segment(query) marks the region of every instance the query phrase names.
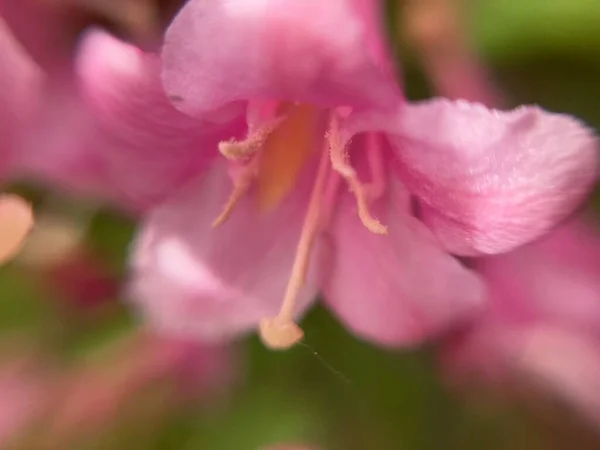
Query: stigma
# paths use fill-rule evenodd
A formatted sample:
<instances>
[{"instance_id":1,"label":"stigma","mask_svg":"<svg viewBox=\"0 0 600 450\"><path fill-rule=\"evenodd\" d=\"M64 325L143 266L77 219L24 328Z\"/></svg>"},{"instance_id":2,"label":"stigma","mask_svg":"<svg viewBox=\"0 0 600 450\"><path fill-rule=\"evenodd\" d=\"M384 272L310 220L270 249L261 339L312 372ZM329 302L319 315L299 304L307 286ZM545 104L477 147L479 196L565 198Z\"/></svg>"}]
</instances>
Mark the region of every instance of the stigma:
<instances>
[{"instance_id":1,"label":"stigma","mask_svg":"<svg viewBox=\"0 0 600 450\"><path fill-rule=\"evenodd\" d=\"M387 234L387 227L370 213L370 203L385 191L385 169L377 135L367 135L366 148L370 179L367 183L363 182L350 162L348 143L343 139L340 129L340 115L335 111L329 112L325 134L318 140L319 117L314 108L298 105L278 110L279 114L259 127L249 126L248 136L242 141L228 141L218 146L222 154L234 163L232 175L234 188L221 213L214 221L213 226L219 226L232 214L238 201L246 195L253 184L257 184L259 205L262 210L275 208L296 185L302 169L312 156L319 156L319 162L298 243L291 271L279 312L276 316L263 318L259 325L259 334L264 344L275 351L288 349L303 339L304 333L294 321L297 299L305 283L312 251L318 235L327 229L335 210L337 194L340 185L345 182L355 198L358 217L369 232L382 235Z\"/></svg>"}]
</instances>

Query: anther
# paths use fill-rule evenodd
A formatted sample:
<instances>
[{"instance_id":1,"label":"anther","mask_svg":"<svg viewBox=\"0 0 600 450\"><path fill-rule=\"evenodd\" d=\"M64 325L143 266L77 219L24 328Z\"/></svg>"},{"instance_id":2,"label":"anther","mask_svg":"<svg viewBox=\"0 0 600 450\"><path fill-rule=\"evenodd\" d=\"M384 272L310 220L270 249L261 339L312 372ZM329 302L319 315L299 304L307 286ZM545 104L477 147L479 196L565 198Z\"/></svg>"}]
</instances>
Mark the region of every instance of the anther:
<instances>
[{"instance_id":1,"label":"anther","mask_svg":"<svg viewBox=\"0 0 600 450\"><path fill-rule=\"evenodd\" d=\"M286 350L302 340L304 336L302 329L295 323L291 320L280 316L270 317L261 319L259 326L259 332L262 340L265 345L274 350Z\"/></svg>"},{"instance_id":2,"label":"anther","mask_svg":"<svg viewBox=\"0 0 600 450\"><path fill-rule=\"evenodd\" d=\"M278 117L274 119L255 130L250 130L246 139L240 141L233 139L220 142L218 146L220 153L229 160L236 161L244 160L248 159L257 153L262 148L269 136L281 123L286 117Z\"/></svg>"}]
</instances>

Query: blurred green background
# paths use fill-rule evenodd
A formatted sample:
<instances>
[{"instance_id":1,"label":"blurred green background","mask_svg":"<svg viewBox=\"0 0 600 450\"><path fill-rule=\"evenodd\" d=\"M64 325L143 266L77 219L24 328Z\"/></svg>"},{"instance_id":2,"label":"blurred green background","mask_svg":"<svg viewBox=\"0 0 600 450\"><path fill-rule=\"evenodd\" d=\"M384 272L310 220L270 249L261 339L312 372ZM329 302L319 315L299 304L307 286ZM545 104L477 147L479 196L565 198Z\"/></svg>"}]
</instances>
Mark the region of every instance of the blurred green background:
<instances>
[{"instance_id":1,"label":"blurred green background","mask_svg":"<svg viewBox=\"0 0 600 450\"><path fill-rule=\"evenodd\" d=\"M237 383L223 406L207 409L198 404L177 409L154 405L160 412L148 426L148 403L139 398L131 399L131 416L74 448L208 450L252 450L266 444L294 440L320 443L326 448L345 450L507 449L600 448L590 429L559 407L542 413L516 400L510 393L484 389L454 390L444 382L434 357L435 343L425 348L390 353L357 341L320 307L305 319L306 344L283 353L269 352L254 337L243 343ZM473 0L471 30L473 42L511 103L537 103L550 109L576 115L600 129L600 0ZM0 270L0 324L7 338L18 331L37 338L45 352L70 361L89 358L139 325L126 305L117 301L99 315L74 318L49 297L44 287L32 282L30 276L14 264ZM114 273L123 273L127 248L135 225L107 210L95 216L89 237L91 248L107 262ZM425 98L430 94L428 84L415 59L406 49L400 48L409 99Z\"/></svg>"}]
</instances>

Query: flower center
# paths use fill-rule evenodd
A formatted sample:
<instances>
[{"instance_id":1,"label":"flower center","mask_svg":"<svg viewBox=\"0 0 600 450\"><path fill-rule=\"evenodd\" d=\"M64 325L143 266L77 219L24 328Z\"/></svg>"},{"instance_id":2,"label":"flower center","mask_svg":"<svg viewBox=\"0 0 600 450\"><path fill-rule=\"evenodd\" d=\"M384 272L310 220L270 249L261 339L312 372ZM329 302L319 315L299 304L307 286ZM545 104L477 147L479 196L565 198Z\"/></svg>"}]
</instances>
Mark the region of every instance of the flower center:
<instances>
[{"instance_id":1,"label":"flower center","mask_svg":"<svg viewBox=\"0 0 600 450\"><path fill-rule=\"evenodd\" d=\"M340 131L340 114L334 111L331 115L325 139L320 139L321 157L295 256L290 277L278 316L261 319L260 328L261 339L271 349L287 349L303 338L303 332L294 321L295 304L306 278L312 249L317 236L329 223L341 179L345 180L356 199L358 215L364 226L370 231L377 234L387 234L387 228L369 213L369 203L385 190L385 170L377 135L368 135L366 144L367 158L371 179L369 184L363 183L349 160L347 144ZM221 153L227 158L235 162L233 169L234 189L222 212L212 225L218 226L228 218L237 202L245 195L254 180L258 185L258 205L262 210L275 208L296 184L302 169L319 146L315 139L319 123L319 114L312 107L301 105L286 105L277 107L275 117L263 122L260 126L250 125L246 140L222 142L219 146Z\"/></svg>"}]
</instances>

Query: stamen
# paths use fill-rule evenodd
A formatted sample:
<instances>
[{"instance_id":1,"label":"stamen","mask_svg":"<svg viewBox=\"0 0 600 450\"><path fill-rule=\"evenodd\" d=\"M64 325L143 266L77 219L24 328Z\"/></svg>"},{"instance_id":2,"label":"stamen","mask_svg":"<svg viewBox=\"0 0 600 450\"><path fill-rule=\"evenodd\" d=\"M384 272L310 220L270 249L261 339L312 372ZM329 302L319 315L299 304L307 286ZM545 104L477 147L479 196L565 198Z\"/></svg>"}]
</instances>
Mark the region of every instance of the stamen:
<instances>
[{"instance_id":1,"label":"stamen","mask_svg":"<svg viewBox=\"0 0 600 450\"><path fill-rule=\"evenodd\" d=\"M257 172L257 161L255 159L240 169L240 173L235 177L234 188L220 214L212 223L212 227L215 228L223 224L230 216L238 202L240 201L249 189L253 180L256 176Z\"/></svg>"},{"instance_id":2,"label":"stamen","mask_svg":"<svg viewBox=\"0 0 600 450\"><path fill-rule=\"evenodd\" d=\"M305 218L290 277L279 314L274 317L268 317L261 320L259 328L262 341L272 349L280 350L287 349L301 340L304 334L300 327L293 320L294 316L295 302L305 282L308 269L311 251L317 234L321 227L322 198L328 171L328 159L327 151L323 151L316 179Z\"/></svg>"},{"instance_id":3,"label":"stamen","mask_svg":"<svg viewBox=\"0 0 600 450\"><path fill-rule=\"evenodd\" d=\"M261 126L254 130L250 130L246 139L239 141L232 139L220 142L218 146L220 153L228 159L235 161L244 160L249 158L259 151L263 146L270 135L281 123L285 118L285 116L281 117L278 117Z\"/></svg>"},{"instance_id":4,"label":"stamen","mask_svg":"<svg viewBox=\"0 0 600 450\"><path fill-rule=\"evenodd\" d=\"M374 233L383 235L387 234L387 227L382 224L370 214L368 189L359 179L357 174L353 167L349 164L345 145L341 141L337 119L332 117L330 128L327 134L327 139L330 146L330 156L333 169L343 176L354 194L356 199L359 217L364 226L370 231Z\"/></svg>"},{"instance_id":5,"label":"stamen","mask_svg":"<svg viewBox=\"0 0 600 450\"><path fill-rule=\"evenodd\" d=\"M323 196L323 210L321 224L324 230L328 228L335 212L336 206L336 200L342 180L342 178L338 172L334 171L330 171L327 181Z\"/></svg>"}]
</instances>

